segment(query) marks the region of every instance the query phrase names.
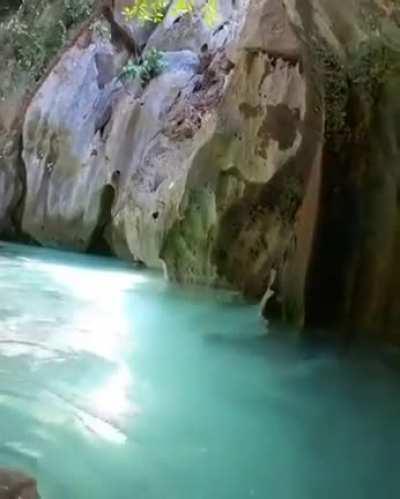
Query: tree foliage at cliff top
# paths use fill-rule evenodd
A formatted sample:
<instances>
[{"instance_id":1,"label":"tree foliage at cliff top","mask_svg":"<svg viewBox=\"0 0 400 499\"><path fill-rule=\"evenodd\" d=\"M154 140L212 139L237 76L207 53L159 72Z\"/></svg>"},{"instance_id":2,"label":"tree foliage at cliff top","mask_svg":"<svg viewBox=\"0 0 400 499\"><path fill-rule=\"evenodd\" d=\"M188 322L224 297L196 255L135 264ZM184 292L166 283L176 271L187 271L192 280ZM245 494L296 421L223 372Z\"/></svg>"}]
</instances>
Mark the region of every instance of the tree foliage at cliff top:
<instances>
[{"instance_id":1,"label":"tree foliage at cliff top","mask_svg":"<svg viewBox=\"0 0 400 499\"><path fill-rule=\"evenodd\" d=\"M77 26L90 15L94 4L94 0L22 0L14 5L13 9L7 8L8 16L4 15L0 24L0 48L1 56L5 62L1 70L0 92L4 92L9 85L14 86L16 82L29 79L38 81L49 62L68 41L69 32Z\"/></svg>"},{"instance_id":2,"label":"tree foliage at cliff top","mask_svg":"<svg viewBox=\"0 0 400 499\"><path fill-rule=\"evenodd\" d=\"M137 0L131 5L126 7L122 10L127 19L136 19L140 22L153 22L158 23L162 21L170 4L170 0ZM218 0L207 0L200 9L200 11L206 24L210 26L216 24L218 16ZM173 15L192 14L196 12L195 0L178 0L173 6Z\"/></svg>"}]
</instances>

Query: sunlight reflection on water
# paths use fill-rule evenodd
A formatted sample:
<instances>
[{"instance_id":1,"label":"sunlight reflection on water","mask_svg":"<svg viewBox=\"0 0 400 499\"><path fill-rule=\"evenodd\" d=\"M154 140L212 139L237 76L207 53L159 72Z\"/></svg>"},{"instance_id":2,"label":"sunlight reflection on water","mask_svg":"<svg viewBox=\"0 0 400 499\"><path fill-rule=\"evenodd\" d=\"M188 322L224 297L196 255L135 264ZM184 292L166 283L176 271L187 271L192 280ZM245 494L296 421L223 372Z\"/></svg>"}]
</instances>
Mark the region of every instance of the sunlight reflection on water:
<instances>
[{"instance_id":1,"label":"sunlight reflection on water","mask_svg":"<svg viewBox=\"0 0 400 499\"><path fill-rule=\"evenodd\" d=\"M152 273L137 271L118 261L9 245L0 249L0 465L20 468L38 478L42 499L247 499L374 499L381 496L383 482L385 499L398 499L399 417L399 377L382 365L378 356L338 356L326 349L308 351L289 341L281 341L286 332L281 328L278 337L265 338L265 325L257 314L257 307L238 302L230 293L176 288Z\"/></svg>"},{"instance_id":2,"label":"sunlight reflection on water","mask_svg":"<svg viewBox=\"0 0 400 499\"><path fill-rule=\"evenodd\" d=\"M51 310L44 309L54 315L49 317L40 317L43 309L34 306L35 297L29 314L20 314L3 323L3 327L0 333L0 352L6 356L33 356L40 365L46 360L54 361L58 358L61 363L72 355L85 353L104 359L112 367L107 370L108 376L102 376L78 401L70 402L67 397L62 401L70 405L78 423L88 431L115 443L124 443L127 439L120 427L125 416L131 417L140 410L134 406L131 399L133 386L132 370L127 367L126 356L132 354L133 342L127 340L127 335L132 335L134 325L127 321L124 311L124 292L147 281L146 276L133 273L87 268L52 262L37 261L25 257L21 261L24 271L49 275L48 280L55 283L55 287L63 289L65 293L71 297L74 306L66 306L64 302L58 306L56 293L48 295L56 300ZM56 321L57 335L44 335L42 343L32 341L31 327L24 334L24 324L39 322L43 326L47 325L53 330ZM41 327L42 336L45 328ZM32 368L36 368L33 361Z\"/></svg>"},{"instance_id":3,"label":"sunlight reflection on water","mask_svg":"<svg viewBox=\"0 0 400 499\"><path fill-rule=\"evenodd\" d=\"M132 372L128 367L124 358L127 343L126 336L132 332L132 323L128 323L124 309L124 292L146 281L146 277L132 273L103 271L95 269L76 268L60 264L48 263L36 264L37 270L48 272L53 280L66 287L75 298L85 302L85 306L75 308L65 325L69 348L78 351L85 351L105 359L114 363L114 368L110 375L103 382L88 393L85 404L90 408L90 413L81 410L80 416L89 430L106 439L118 443L125 443L126 436L111 423L119 423L127 414L131 415L139 409L133 409L129 397L133 386ZM132 348L132 342L128 343Z\"/></svg>"}]
</instances>

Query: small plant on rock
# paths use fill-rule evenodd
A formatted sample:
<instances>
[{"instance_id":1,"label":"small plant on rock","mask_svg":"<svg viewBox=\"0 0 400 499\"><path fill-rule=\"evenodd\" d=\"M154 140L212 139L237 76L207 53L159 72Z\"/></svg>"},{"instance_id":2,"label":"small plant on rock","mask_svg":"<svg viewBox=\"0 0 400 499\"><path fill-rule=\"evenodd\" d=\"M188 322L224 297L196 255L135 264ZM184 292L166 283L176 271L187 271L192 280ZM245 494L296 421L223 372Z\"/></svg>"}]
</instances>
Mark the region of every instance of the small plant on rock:
<instances>
[{"instance_id":1,"label":"small plant on rock","mask_svg":"<svg viewBox=\"0 0 400 499\"><path fill-rule=\"evenodd\" d=\"M164 56L162 52L152 47L142 59L141 61L137 62L130 60L124 67L120 75L120 79L126 81L138 78L143 86L146 86L152 79L161 74L165 67Z\"/></svg>"},{"instance_id":2,"label":"small plant on rock","mask_svg":"<svg viewBox=\"0 0 400 499\"><path fill-rule=\"evenodd\" d=\"M372 103L376 101L379 96L379 91L387 76L391 72L396 70L396 62L398 54L387 45L382 37L374 36L367 42L361 43L352 59L349 69L349 76L353 84L357 86L369 97Z\"/></svg>"},{"instance_id":3,"label":"small plant on rock","mask_svg":"<svg viewBox=\"0 0 400 499\"><path fill-rule=\"evenodd\" d=\"M321 42L313 47L315 60L324 89L326 110L325 134L328 144L328 148L337 153L350 138L350 129L348 123L347 109L349 97L349 90L348 79L346 69L339 57L329 45L323 42Z\"/></svg>"}]
</instances>

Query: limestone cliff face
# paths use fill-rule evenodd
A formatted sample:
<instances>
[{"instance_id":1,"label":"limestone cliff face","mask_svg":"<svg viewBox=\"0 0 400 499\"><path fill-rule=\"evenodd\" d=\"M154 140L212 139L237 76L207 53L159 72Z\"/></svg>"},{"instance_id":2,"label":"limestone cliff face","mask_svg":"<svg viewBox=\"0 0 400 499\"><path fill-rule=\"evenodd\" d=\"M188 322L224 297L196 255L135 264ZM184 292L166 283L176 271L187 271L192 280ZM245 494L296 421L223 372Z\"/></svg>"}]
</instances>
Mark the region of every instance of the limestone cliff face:
<instances>
[{"instance_id":1,"label":"limestone cliff face","mask_svg":"<svg viewBox=\"0 0 400 499\"><path fill-rule=\"evenodd\" d=\"M10 237L17 237L21 234L19 230L21 209L25 190L25 169L22 159L22 129L26 109L35 92L55 63L64 44L70 43L79 27L90 15L91 0L85 3L74 0L67 2L63 0L39 0L35 2L22 2L17 0L2 2L0 9L0 235Z\"/></svg>"},{"instance_id":2,"label":"limestone cliff face","mask_svg":"<svg viewBox=\"0 0 400 499\"><path fill-rule=\"evenodd\" d=\"M4 147L0 175L0 230L4 233L14 219L18 230L41 244L89 251L106 247L119 257L163 268L170 279L231 287L262 301L267 317L275 314L299 326L332 327L346 335L351 331L385 332L393 340L400 320L400 274L396 272L395 257L400 244L398 194L398 82L399 42L398 13L392 1L354 0L333 3L328 0L220 0L217 24L209 27L201 15L177 15L173 2L160 26L129 24L119 13L125 1L116 2L115 18L146 53L153 47L164 51L165 70L144 87L137 82L123 82L118 76L129 55L99 30L84 31L74 44L63 52L29 101L26 111L14 106L23 126L22 149L18 127L4 125L7 112L0 110L8 146ZM9 94L1 105L12 106L13 97Z\"/></svg>"},{"instance_id":3,"label":"limestone cliff face","mask_svg":"<svg viewBox=\"0 0 400 499\"><path fill-rule=\"evenodd\" d=\"M33 99L26 114L23 132L23 159L26 166L26 192L22 222L22 230L44 245L53 245L82 250L87 248L96 225L101 207L101 193L107 182L107 173L99 160L102 149L101 133L110 113L111 101L119 89L114 77L113 56L113 47L106 41L71 47L43 84Z\"/></svg>"},{"instance_id":4,"label":"limestone cliff face","mask_svg":"<svg viewBox=\"0 0 400 499\"><path fill-rule=\"evenodd\" d=\"M143 90L137 85L124 85L116 78L119 69L112 45L96 41L83 48L76 46L67 51L32 100L25 117L23 158L26 166L26 192L22 229L43 244L87 250L101 232L115 254L153 266L164 265L171 279L248 287L251 295L262 296L271 268L292 235L290 222L278 229L273 214L266 206L263 224L274 226L267 241L250 242L246 248L226 242L218 233L230 225L228 212L233 204L269 182L303 144L300 126L306 111L306 88L300 61L299 43L290 26L282 2L243 2L239 7L222 1L218 25L208 28L201 16L176 15L172 6L164 21L148 38L145 49L163 48L167 68ZM258 244L261 261L250 256ZM249 261L255 264L249 277ZM244 226L242 238L246 239L248 230ZM236 259L241 259L241 268L236 268ZM232 260L226 263L225 254Z\"/></svg>"},{"instance_id":5,"label":"limestone cliff face","mask_svg":"<svg viewBox=\"0 0 400 499\"><path fill-rule=\"evenodd\" d=\"M292 20L304 45L304 51L321 77L321 90L326 115L323 156L319 167L321 182L317 227L305 288L305 325L325 328L329 326L346 336L368 332L398 342L398 327L400 315L400 281L396 263L397 250L399 246L399 120L399 102L394 89L398 88L400 73L400 38L398 5L391 1L356 1L332 3L326 0L305 2L285 0L288 14ZM285 276L293 281L297 269L293 268ZM282 294L288 293L282 286Z\"/></svg>"}]
</instances>

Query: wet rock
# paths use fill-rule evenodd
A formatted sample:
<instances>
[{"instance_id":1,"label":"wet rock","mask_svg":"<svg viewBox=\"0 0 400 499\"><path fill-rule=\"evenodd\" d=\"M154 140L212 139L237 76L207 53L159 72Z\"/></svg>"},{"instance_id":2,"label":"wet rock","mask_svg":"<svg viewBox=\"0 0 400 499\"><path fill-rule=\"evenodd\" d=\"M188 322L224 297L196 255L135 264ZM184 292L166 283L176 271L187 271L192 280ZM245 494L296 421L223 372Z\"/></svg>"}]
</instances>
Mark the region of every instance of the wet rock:
<instances>
[{"instance_id":1,"label":"wet rock","mask_svg":"<svg viewBox=\"0 0 400 499\"><path fill-rule=\"evenodd\" d=\"M0 468L0 499L39 499L39 493L38 495L36 480L22 472L14 470Z\"/></svg>"}]
</instances>

